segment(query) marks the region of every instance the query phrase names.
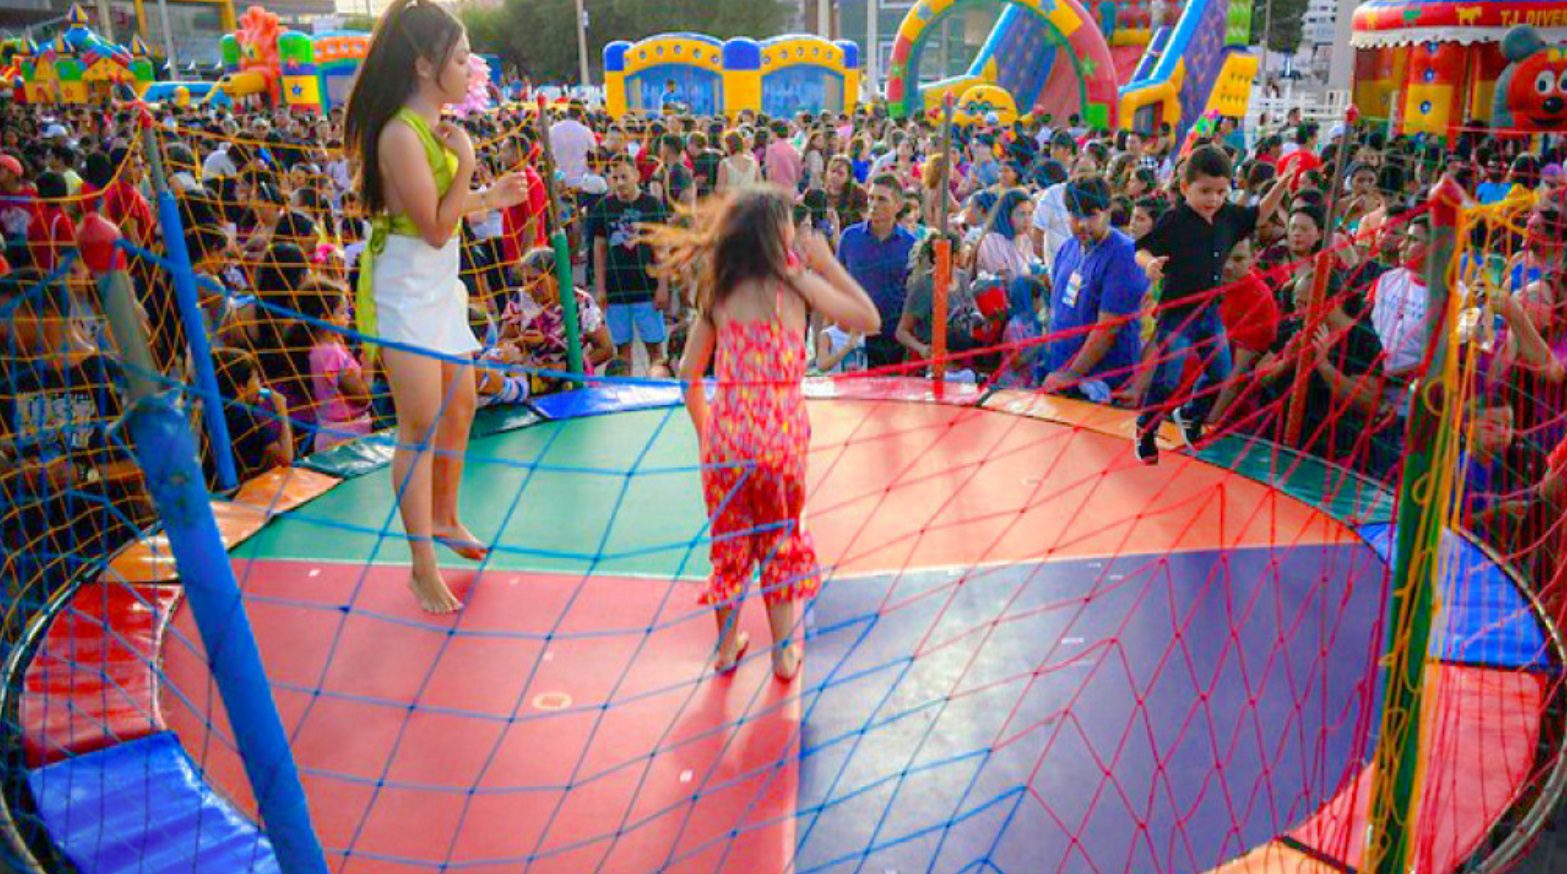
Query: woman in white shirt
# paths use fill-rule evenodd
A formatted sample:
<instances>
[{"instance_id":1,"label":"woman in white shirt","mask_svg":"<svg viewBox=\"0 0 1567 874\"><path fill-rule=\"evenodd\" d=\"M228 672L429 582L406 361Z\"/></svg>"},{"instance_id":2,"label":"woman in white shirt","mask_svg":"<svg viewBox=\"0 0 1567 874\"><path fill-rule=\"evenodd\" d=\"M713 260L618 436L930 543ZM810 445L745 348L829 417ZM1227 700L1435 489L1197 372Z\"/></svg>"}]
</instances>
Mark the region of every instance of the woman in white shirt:
<instances>
[{"instance_id":1,"label":"woman in white shirt","mask_svg":"<svg viewBox=\"0 0 1567 874\"><path fill-rule=\"evenodd\" d=\"M724 138L726 157L720 162L715 190L720 195L732 190L756 184L760 176L759 167L755 158L746 146L744 139L738 131L729 131Z\"/></svg>"},{"instance_id":2,"label":"woman in white shirt","mask_svg":"<svg viewBox=\"0 0 1567 874\"><path fill-rule=\"evenodd\" d=\"M976 255L976 269L978 273L996 276L1008 282L1031 275L1035 256L1031 239L1027 230L1031 223L1033 203L1022 189L1012 189L1003 194L992 211L989 226L981 238Z\"/></svg>"}]
</instances>

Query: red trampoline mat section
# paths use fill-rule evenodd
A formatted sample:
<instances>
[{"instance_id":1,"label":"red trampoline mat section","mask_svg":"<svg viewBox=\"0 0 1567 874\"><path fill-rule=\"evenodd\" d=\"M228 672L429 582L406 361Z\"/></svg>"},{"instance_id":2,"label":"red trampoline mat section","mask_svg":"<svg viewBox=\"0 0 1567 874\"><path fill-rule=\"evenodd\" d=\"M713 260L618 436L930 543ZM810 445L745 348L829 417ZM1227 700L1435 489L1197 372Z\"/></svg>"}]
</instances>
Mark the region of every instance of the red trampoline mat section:
<instances>
[{"instance_id":1,"label":"red trampoline mat section","mask_svg":"<svg viewBox=\"0 0 1567 874\"><path fill-rule=\"evenodd\" d=\"M157 729L153 705L158 639L165 618L180 594L176 587L134 586L103 582L84 583L71 601L51 623L37 653L26 668L19 713L28 767L37 767L148 735Z\"/></svg>"},{"instance_id":2,"label":"red trampoline mat section","mask_svg":"<svg viewBox=\"0 0 1567 874\"><path fill-rule=\"evenodd\" d=\"M1126 437L1049 421L959 406L890 402L838 401L810 406L813 434L806 522L823 560L840 574L1190 550L1352 543L1359 539L1347 527L1296 499L1244 476L1176 452L1165 453L1159 466L1144 466L1132 457L1132 414L1125 414Z\"/></svg>"},{"instance_id":3,"label":"red trampoline mat section","mask_svg":"<svg viewBox=\"0 0 1567 874\"><path fill-rule=\"evenodd\" d=\"M1542 710L1546 695L1546 679L1538 674L1438 663L1427 667L1426 695L1433 699L1421 739L1425 767L1413 862L1420 871L1452 871L1465 862L1513 801L1533 771ZM1311 819L1289 836L1324 857L1338 861L1352 871L1362 866L1375 766L1370 766Z\"/></svg>"},{"instance_id":4,"label":"red trampoline mat section","mask_svg":"<svg viewBox=\"0 0 1567 874\"><path fill-rule=\"evenodd\" d=\"M407 569L256 560L237 564L249 598L247 604L310 800L312 819L337 871L415 871L445 862L467 871L516 871L531 855L533 871L642 870L671 859L668 870L784 871L793 853L800 699L771 676L761 604L747 604L741 619L753 642L751 656L731 679L703 675L716 634L710 611L696 607L694 584L636 579L566 577L504 572L450 578L468 608L450 621L418 613L405 586ZM164 641L164 717L213 784L254 816L254 804L187 610L179 611Z\"/></svg>"}]
</instances>

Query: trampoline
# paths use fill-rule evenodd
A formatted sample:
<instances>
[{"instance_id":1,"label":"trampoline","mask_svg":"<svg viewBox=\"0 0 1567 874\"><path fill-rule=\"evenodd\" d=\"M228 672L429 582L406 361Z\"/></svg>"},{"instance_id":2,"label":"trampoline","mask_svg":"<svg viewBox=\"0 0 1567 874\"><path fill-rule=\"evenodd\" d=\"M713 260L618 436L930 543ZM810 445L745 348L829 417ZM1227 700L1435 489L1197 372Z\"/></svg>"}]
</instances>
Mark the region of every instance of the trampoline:
<instances>
[{"instance_id":1,"label":"trampoline","mask_svg":"<svg viewBox=\"0 0 1567 874\"><path fill-rule=\"evenodd\" d=\"M829 575L803 623L805 675L790 686L774 681L762 646L728 679L710 675L713 619L695 600L708 563L695 438L672 387L607 387L544 398L529 410L491 415L470 448L463 494L465 519L495 550L487 564L449 563L449 578L467 607L450 618L419 614L404 585L407 556L375 437L249 484L219 515L320 837L334 871L1337 871L1360 865L1381 688L1376 664L1386 592L1392 499L1375 484L1265 442L1225 438L1198 456L1170 452L1151 469L1133 461L1124 412L1006 391L982 399L958 386L938 400L924 381L870 380L812 385L809 524ZM68 592L14 670L35 806L53 842L82 872L276 870L193 624L156 540L132 546L103 577ZM1530 800L1529 776L1542 770L1541 720L1559 649L1516 581L1463 534L1450 532L1433 662L1419 845L1423 870L1454 871L1487 845L1488 833ZM741 614L754 643L768 640L763 610L751 603Z\"/></svg>"}]
</instances>

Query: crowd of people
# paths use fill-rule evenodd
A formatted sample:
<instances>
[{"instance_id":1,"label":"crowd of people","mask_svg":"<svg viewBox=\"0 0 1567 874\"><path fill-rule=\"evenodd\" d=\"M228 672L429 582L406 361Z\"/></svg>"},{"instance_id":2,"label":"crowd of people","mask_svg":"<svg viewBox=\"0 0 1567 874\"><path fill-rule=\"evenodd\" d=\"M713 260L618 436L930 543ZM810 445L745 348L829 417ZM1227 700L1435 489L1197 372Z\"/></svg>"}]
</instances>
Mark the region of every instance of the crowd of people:
<instances>
[{"instance_id":1,"label":"crowd of people","mask_svg":"<svg viewBox=\"0 0 1567 874\"><path fill-rule=\"evenodd\" d=\"M796 225L820 240L876 306L880 326L867 334L815 312L805 322L806 369L823 374L930 375L938 332L945 335L944 378L992 389L1039 391L1139 411L1136 460L1158 464L1160 422L1172 418L1183 441L1199 447L1224 435L1265 436L1385 483L1397 476L1414 383L1427 372L1427 284L1431 224L1424 194L1443 178L1457 184L1472 204L1453 278L1471 308L1459 321L1465 370L1479 381L1463 466L1469 524L1524 560L1533 574L1551 575L1567 460L1567 220L1562 138L1513 138L1475 129L1448 142L1285 118L1243 131L1234 118L1180 141L1170 128L1110 132L1051 117L944 131L929 118L890 119L882 106L785 118L669 115L615 119L571 103L540 124L523 104L460 120L475 145L474 185L523 186L502 208L479 208L461 221L460 245L470 324L480 341L479 406L514 404L563 386L569 343L563 299L574 301L585 369L596 376L672 377L698 317L699 281L663 270L650 225L683 223L707 200L763 184L788 198ZM315 116L254 108L0 105L1 306L0 438L7 513L30 512L28 498L68 483L109 490L108 511L68 510L99 534L138 518L134 466L105 425L118 412L117 365L85 267L70 255L80 215L96 209L120 226L158 366L170 380L189 381L192 366L170 272L157 260L174 252L157 208L148 159L155 157L173 195L221 390L241 478L384 427L393 416L382 362L352 329L365 307L353 294L366 258L381 256L346 149L343 112ZM567 234L572 288L559 282L549 235ZM546 147L558 169L552 181L541 175ZM946 293L945 325L936 325L938 290Z\"/></svg>"}]
</instances>

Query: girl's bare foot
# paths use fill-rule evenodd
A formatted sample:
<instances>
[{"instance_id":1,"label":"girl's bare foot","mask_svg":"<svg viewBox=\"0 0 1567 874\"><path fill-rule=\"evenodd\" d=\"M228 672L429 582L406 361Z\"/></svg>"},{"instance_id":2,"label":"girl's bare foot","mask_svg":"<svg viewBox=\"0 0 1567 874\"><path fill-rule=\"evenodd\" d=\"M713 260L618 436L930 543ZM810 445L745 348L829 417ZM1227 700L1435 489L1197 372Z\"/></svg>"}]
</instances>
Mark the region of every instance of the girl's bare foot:
<instances>
[{"instance_id":1,"label":"girl's bare foot","mask_svg":"<svg viewBox=\"0 0 1567 874\"><path fill-rule=\"evenodd\" d=\"M437 543L450 549L459 556L470 561L483 561L488 555L489 549L460 522L454 524L437 526L432 529L432 539Z\"/></svg>"},{"instance_id":2,"label":"girl's bare foot","mask_svg":"<svg viewBox=\"0 0 1567 874\"><path fill-rule=\"evenodd\" d=\"M463 606L448 587L437 568L433 573L421 573L417 571L411 573L408 584L421 608L427 612L434 614L448 614L458 610Z\"/></svg>"},{"instance_id":3,"label":"girl's bare foot","mask_svg":"<svg viewBox=\"0 0 1567 874\"><path fill-rule=\"evenodd\" d=\"M718 656L714 664L714 669L716 673L721 675L733 672L744 655L748 647L749 641L749 635L742 630L733 639L733 651L726 652L724 646L720 646Z\"/></svg>"},{"instance_id":4,"label":"girl's bare foot","mask_svg":"<svg viewBox=\"0 0 1567 874\"><path fill-rule=\"evenodd\" d=\"M800 645L792 642L786 646L776 648L772 654L773 670L776 678L785 682L791 682L798 674L803 660Z\"/></svg>"}]
</instances>

